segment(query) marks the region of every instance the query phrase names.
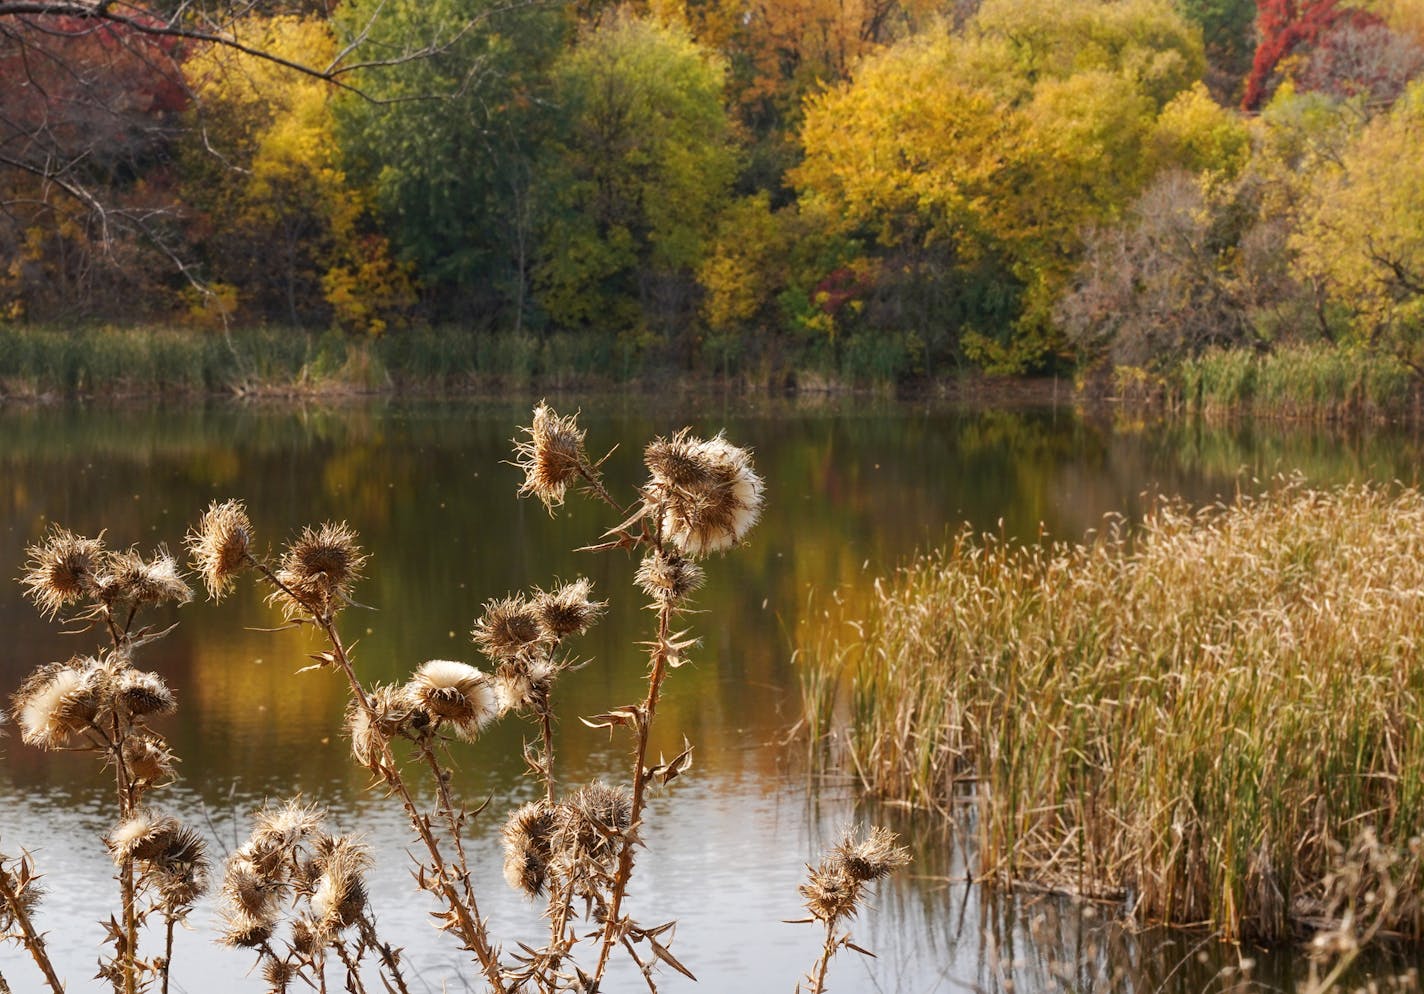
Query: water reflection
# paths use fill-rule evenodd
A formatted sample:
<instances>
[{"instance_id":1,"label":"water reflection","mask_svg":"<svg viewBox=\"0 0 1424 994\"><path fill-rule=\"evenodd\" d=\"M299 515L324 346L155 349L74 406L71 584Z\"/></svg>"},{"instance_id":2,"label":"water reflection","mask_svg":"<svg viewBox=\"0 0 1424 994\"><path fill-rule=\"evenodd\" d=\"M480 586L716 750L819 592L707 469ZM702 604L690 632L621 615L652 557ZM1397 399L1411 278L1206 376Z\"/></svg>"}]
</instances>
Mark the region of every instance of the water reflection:
<instances>
[{"instance_id":1,"label":"water reflection","mask_svg":"<svg viewBox=\"0 0 1424 994\"><path fill-rule=\"evenodd\" d=\"M610 450L609 483L625 492L642 479L638 454L649 437L689 424L751 446L768 484L768 510L749 547L711 563L694 622L703 644L669 683L653 751L677 752L685 735L696 746L694 775L650 808L650 852L639 869L635 911L645 920L679 918L678 954L712 991L790 989L820 948L814 928L777 924L800 915L795 884L854 811L854 799L834 788L810 794L782 740L799 712L790 648L799 625L816 623L808 589L852 591L965 523L1020 537L1078 537L1110 511L1138 514L1151 492L1208 501L1281 472L1301 470L1313 481L1415 479L1420 440L1409 434L1124 424L1067 410L969 411L928 404L705 401L690 412L670 399L583 402L591 450ZM0 563L10 576L50 521L106 535L111 545L180 546L185 529L214 497L246 499L261 541L277 547L302 523L347 519L374 557L358 598L377 610L347 615L358 666L368 679L401 679L425 658L475 659L466 634L483 601L516 589L587 574L611 604L607 619L577 647L594 663L559 684L558 776L571 783L619 773L628 747L573 720L632 699L646 662L630 645L646 635L649 618L631 587L632 561L572 552L613 522L598 507L574 500L551 520L536 503L515 501L509 442L537 397L499 403L364 403L333 406L47 407L0 411ZM312 647L301 632L262 633L275 619L250 586L221 605L193 604L176 613L180 628L144 658L178 690L181 709L167 727L185 778L162 802L227 846L246 833L248 813L265 797L301 793L332 808L337 824L368 833L379 860L375 910L432 989L464 990L459 958L427 927L427 908L409 887L404 828L396 812L368 794L337 730L346 694L330 673L297 673ZM838 961L831 974L837 990L1205 990L1225 983L1233 952L1192 938L1122 932L1103 909L1021 897L1007 903L965 886L962 849L943 826L880 811L915 843L914 873L881 890L878 909L855 929L881 958ZM64 970L77 984L93 974L98 909L110 904L112 867L97 840L109 826L108 787L86 756L41 754L7 739L1 779L0 846L35 848L50 891L46 920ZM529 797L520 745L533 730L508 720L461 754L460 791L500 812ZM34 665L89 647L40 621L12 583L0 591L0 624L12 650L0 657L0 689L11 691ZM175 991L259 991L246 957L211 945L212 906L204 904L178 947ZM538 914L500 882L496 817L476 827L490 915L505 941L539 934ZM1289 957L1255 955L1254 980L1280 989L1304 969ZM27 963L7 948L0 967L21 991Z\"/></svg>"}]
</instances>

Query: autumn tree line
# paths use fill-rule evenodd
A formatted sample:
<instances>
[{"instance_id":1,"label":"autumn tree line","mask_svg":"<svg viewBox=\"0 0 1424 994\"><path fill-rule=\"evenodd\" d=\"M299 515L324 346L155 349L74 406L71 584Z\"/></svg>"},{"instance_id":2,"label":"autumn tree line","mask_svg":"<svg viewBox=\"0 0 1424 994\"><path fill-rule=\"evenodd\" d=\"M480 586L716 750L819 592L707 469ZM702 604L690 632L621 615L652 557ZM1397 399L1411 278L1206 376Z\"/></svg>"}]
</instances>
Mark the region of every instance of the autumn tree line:
<instances>
[{"instance_id":1,"label":"autumn tree line","mask_svg":"<svg viewBox=\"0 0 1424 994\"><path fill-rule=\"evenodd\" d=\"M972 369L1013 374L1060 372L1098 362L1152 368L1219 346L1269 347L1300 341L1366 345L1424 371L1424 0L646 0L624 4L527 0L296 0L250 5L224 23L224 44L143 29L144 10L121 22L61 12L0 16L0 324L174 323L201 329L256 325L388 338L435 325L489 334L601 336L687 369L836 366L849 358L904 378Z\"/></svg>"}]
</instances>

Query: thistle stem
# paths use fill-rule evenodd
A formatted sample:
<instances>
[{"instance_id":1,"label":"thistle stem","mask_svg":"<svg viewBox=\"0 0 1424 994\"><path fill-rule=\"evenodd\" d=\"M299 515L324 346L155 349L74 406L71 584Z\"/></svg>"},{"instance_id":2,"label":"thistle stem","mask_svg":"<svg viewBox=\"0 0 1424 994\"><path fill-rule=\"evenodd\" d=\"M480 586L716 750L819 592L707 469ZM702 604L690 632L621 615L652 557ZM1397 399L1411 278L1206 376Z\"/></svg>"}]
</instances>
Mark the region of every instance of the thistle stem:
<instances>
[{"instance_id":1,"label":"thistle stem","mask_svg":"<svg viewBox=\"0 0 1424 994\"><path fill-rule=\"evenodd\" d=\"M383 742L380 775L389 788L399 797L413 827L428 851L441 893L459 927L460 936L475 953L492 988L501 994L506 991L497 956L477 907L467 870L462 874L468 904L462 901L451 880L451 873L427 817L421 813L399 771L388 742ZM376 719L375 713L350 661L346 648L330 616L316 610L309 602L280 580L266 564L249 555L248 559L264 578L303 608L307 615L323 632L331 648L336 665L346 677L353 697L372 722Z\"/></svg>"},{"instance_id":2,"label":"thistle stem","mask_svg":"<svg viewBox=\"0 0 1424 994\"><path fill-rule=\"evenodd\" d=\"M22 901L11 881L8 871L0 865L0 894L16 923L20 926L22 941L40 970L53 994L64 994L64 988L56 973L48 955L43 936L35 930Z\"/></svg>"},{"instance_id":3,"label":"thistle stem","mask_svg":"<svg viewBox=\"0 0 1424 994\"><path fill-rule=\"evenodd\" d=\"M650 728L654 719L662 683L667 670L668 641L671 625L672 606L665 602L659 609L658 637L653 649L648 693L639 715L633 770L633 793L628 833L622 841L618 866L610 896L610 905L602 936L598 961L592 982L596 990L605 972L613 945L621 936L620 918L622 903L633 869L633 841L640 827L647 783L645 766Z\"/></svg>"}]
</instances>

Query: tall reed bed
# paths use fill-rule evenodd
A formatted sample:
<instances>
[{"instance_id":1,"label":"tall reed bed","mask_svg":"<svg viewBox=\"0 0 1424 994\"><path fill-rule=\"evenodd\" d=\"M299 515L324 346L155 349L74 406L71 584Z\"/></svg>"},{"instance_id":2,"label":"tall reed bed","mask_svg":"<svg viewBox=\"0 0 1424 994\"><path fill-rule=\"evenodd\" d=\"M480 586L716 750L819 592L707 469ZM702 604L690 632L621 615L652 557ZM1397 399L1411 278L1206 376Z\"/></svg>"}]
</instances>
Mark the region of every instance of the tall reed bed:
<instances>
[{"instance_id":1,"label":"tall reed bed","mask_svg":"<svg viewBox=\"0 0 1424 994\"><path fill-rule=\"evenodd\" d=\"M1352 902L1372 904L1380 927L1424 939L1418 835L1424 813L1424 496L1414 489L1357 486L1319 492L1294 482L1265 494L1196 510L1164 500L1136 527L1114 519L1081 543L1020 543L964 531L947 547L877 582L867 604L847 603L805 637L807 703L846 764L875 793L928 806L973 805L980 871L989 879L1033 879L1056 888L1123 899L1140 920L1209 924L1231 936L1283 938L1297 925L1338 919ZM1367 830L1389 858L1346 860L1343 846ZM1363 866L1342 889L1341 866Z\"/></svg>"},{"instance_id":2,"label":"tall reed bed","mask_svg":"<svg viewBox=\"0 0 1424 994\"><path fill-rule=\"evenodd\" d=\"M624 381L673 364L676 360L645 344L611 334L476 330L449 326L403 329L372 338L283 327L236 328L229 332L179 327L36 327L0 324L0 398L50 396L193 395L207 393L355 393L399 390L432 391L521 386L536 382L559 388Z\"/></svg>"},{"instance_id":3,"label":"tall reed bed","mask_svg":"<svg viewBox=\"0 0 1424 994\"><path fill-rule=\"evenodd\" d=\"M1280 347L1264 354L1246 349L1215 349L1183 361L1169 378L1171 392L1182 406L1194 413L1221 414L1255 413L1302 420L1331 420L1347 416L1394 417L1412 413L1416 402L1417 376L1394 356L1322 343Z\"/></svg>"},{"instance_id":4,"label":"tall reed bed","mask_svg":"<svg viewBox=\"0 0 1424 994\"><path fill-rule=\"evenodd\" d=\"M697 649L690 617L708 558L739 548L760 516L764 488L749 453L721 436L699 439L686 430L652 440L643 451L646 481L621 498L611 493L576 421L540 403L515 446L514 464L524 473L519 495L538 498L552 515L571 490L602 504L612 525L587 552L628 552L638 560L630 578L652 613L645 684L582 724L623 737L629 753L626 778L569 784L553 745L560 677L585 664L571 647L606 609L586 577L486 600L469 634L486 668L451 659L425 660L401 683L364 681L344 625L370 560L345 522L303 526L276 553L260 544L242 500L214 501L184 538L190 564L213 600L221 600L244 578L256 581L284 627L306 628L325 643L309 660L348 692L344 729L351 759L409 823L415 887L429 899L438 928L469 956L467 981L500 994L607 991L614 960L625 957L652 992L665 972L696 978L672 951L676 923L639 921L633 889L649 799L689 772L693 748L654 761L648 745L665 685ZM116 865L120 908L108 919L98 978L117 994L169 989L174 933L213 877L202 836L154 807L149 796L176 781L175 758L156 723L176 709L176 696L160 677L136 667L139 650L173 630L147 623L152 610L187 604L193 593L175 558L161 547L149 557L56 527L31 549L22 582L40 613L104 638L93 654L39 666L13 696L11 714L29 746L91 752L115 781L116 824L103 840ZM227 857L221 870L222 944L250 951L268 992L411 993L409 968L377 928L365 887L373 857L360 836L327 832L322 811L295 798L263 806L248 839ZM487 813L456 795L453 773L458 751L479 748L482 731L500 720L529 723L523 755L535 797L501 816L504 882L542 905L549 930L542 942L505 945L479 907L489 882L480 880L471 824ZM831 958L844 949L864 952L847 931L872 883L909 860L891 833L877 828L863 839L850 832L810 873L801 890L810 921L825 929L821 956L803 981L810 994L823 992ZM27 949L50 994L66 994L36 919L39 895L34 862L0 855L0 936Z\"/></svg>"}]
</instances>

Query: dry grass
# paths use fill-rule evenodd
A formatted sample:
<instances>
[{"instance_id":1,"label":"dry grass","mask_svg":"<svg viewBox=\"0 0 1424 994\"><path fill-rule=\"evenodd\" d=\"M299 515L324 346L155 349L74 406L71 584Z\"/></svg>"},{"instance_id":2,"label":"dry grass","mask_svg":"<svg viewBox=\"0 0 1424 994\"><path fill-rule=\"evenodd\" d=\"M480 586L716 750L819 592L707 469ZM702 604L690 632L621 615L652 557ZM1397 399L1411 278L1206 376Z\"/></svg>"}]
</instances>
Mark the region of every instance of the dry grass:
<instances>
[{"instance_id":1,"label":"dry grass","mask_svg":"<svg viewBox=\"0 0 1424 994\"><path fill-rule=\"evenodd\" d=\"M1084 543L1022 545L964 532L950 545L877 584L869 604L841 608L803 644L812 727L835 727L831 745L869 788L880 795L946 808L971 785L983 876L1034 880L1067 890L1124 897L1141 920L1210 924L1230 935L1274 939L1329 917L1331 872L1339 865L1340 845L1368 827L1401 858L1389 868L1396 892L1382 928L1424 938L1417 838L1424 809L1424 753L1419 742L1424 706L1424 496L1414 489L1350 487L1321 493L1291 482L1266 495L1195 511L1164 501L1139 528L1112 521Z\"/></svg>"}]
</instances>

